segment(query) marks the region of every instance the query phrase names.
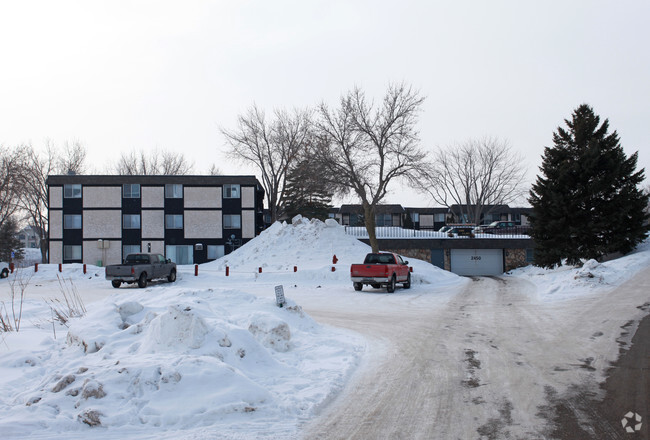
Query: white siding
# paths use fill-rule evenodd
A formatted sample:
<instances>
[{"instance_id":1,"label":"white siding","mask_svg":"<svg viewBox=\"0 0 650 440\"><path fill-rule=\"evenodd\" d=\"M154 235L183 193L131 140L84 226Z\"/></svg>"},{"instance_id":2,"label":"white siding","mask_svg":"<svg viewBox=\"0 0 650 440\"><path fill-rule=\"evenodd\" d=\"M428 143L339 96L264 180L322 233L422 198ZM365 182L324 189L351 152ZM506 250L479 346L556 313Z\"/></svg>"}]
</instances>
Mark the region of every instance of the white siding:
<instances>
[{"instance_id":1,"label":"white siding","mask_svg":"<svg viewBox=\"0 0 650 440\"><path fill-rule=\"evenodd\" d=\"M63 208L63 191L62 187L50 187L49 198L49 208Z\"/></svg>"},{"instance_id":2,"label":"white siding","mask_svg":"<svg viewBox=\"0 0 650 440\"><path fill-rule=\"evenodd\" d=\"M184 208L221 208L222 204L222 187L184 187Z\"/></svg>"},{"instance_id":3,"label":"white siding","mask_svg":"<svg viewBox=\"0 0 650 440\"><path fill-rule=\"evenodd\" d=\"M149 187L145 186L141 186L141 204L142 208L164 208L164 186Z\"/></svg>"},{"instance_id":4,"label":"white siding","mask_svg":"<svg viewBox=\"0 0 650 440\"><path fill-rule=\"evenodd\" d=\"M255 187L241 187L241 198L242 208L255 208Z\"/></svg>"},{"instance_id":5,"label":"white siding","mask_svg":"<svg viewBox=\"0 0 650 440\"><path fill-rule=\"evenodd\" d=\"M83 186L83 208L121 208L121 186L93 187Z\"/></svg>"},{"instance_id":6,"label":"white siding","mask_svg":"<svg viewBox=\"0 0 650 440\"><path fill-rule=\"evenodd\" d=\"M101 265L105 266L109 264L117 264L121 263L121 241L117 240L108 241L109 247L105 249L98 248L98 241L83 241L83 262L87 264L96 265L101 261Z\"/></svg>"},{"instance_id":7,"label":"white siding","mask_svg":"<svg viewBox=\"0 0 650 440\"><path fill-rule=\"evenodd\" d=\"M184 237L188 239L201 238L222 238L222 218L221 211L201 211L185 210L184 217Z\"/></svg>"},{"instance_id":8,"label":"white siding","mask_svg":"<svg viewBox=\"0 0 650 440\"><path fill-rule=\"evenodd\" d=\"M98 238L96 239L115 238L120 239L122 230L121 225L121 210L85 210L83 213L83 237L86 238Z\"/></svg>"},{"instance_id":9,"label":"white siding","mask_svg":"<svg viewBox=\"0 0 650 440\"><path fill-rule=\"evenodd\" d=\"M51 241L49 244L49 263L53 264L63 263L63 243L59 241Z\"/></svg>"},{"instance_id":10,"label":"white siding","mask_svg":"<svg viewBox=\"0 0 650 440\"><path fill-rule=\"evenodd\" d=\"M254 210L242 210L242 238L255 238L255 214Z\"/></svg>"},{"instance_id":11,"label":"white siding","mask_svg":"<svg viewBox=\"0 0 650 440\"><path fill-rule=\"evenodd\" d=\"M164 238L164 210L142 210L141 220L142 236L143 240L149 238Z\"/></svg>"},{"instance_id":12,"label":"white siding","mask_svg":"<svg viewBox=\"0 0 650 440\"><path fill-rule=\"evenodd\" d=\"M63 238L62 234L63 226L63 211L54 210L49 212L49 234L50 238L55 239L59 239Z\"/></svg>"}]
</instances>

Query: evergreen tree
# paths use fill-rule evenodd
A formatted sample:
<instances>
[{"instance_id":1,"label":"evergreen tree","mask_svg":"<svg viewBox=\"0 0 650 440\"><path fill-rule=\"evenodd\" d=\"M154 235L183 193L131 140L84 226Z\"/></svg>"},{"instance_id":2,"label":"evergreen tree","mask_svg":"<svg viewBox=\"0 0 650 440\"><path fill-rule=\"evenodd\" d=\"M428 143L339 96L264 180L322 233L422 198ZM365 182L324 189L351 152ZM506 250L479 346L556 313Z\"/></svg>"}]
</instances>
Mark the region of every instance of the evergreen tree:
<instances>
[{"instance_id":1,"label":"evergreen tree","mask_svg":"<svg viewBox=\"0 0 650 440\"><path fill-rule=\"evenodd\" d=\"M302 160L293 168L289 171L284 192L285 204L284 214L289 218L291 218L298 214L308 218L316 218L322 220L328 218L333 192L328 186L327 182L319 178L319 173L314 170L315 163L311 163L307 160Z\"/></svg>"},{"instance_id":2,"label":"evergreen tree","mask_svg":"<svg viewBox=\"0 0 650 440\"><path fill-rule=\"evenodd\" d=\"M545 147L541 172L531 190L529 201L533 208L531 219L532 228L531 234L536 243L535 265L549 267L562 264L562 260L566 258L569 265L580 265L582 259L601 259L604 255L619 252L625 254L633 250L637 244L644 240L650 228L647 224L648 216L644 211L649 199L638 186L644 181L644 170L636 171L638 152L627 158L620 144L617 132L608 133L608 119L600 125L600 119L589 105L583 104L575 110L570 121L565 120L568 129L559 127L553 135L554 147Z\"/></svg>"},{"instance_id":3,"label":"evergreen tree","mask_svg":"<svg viewBox=\"0 0 650 440\"><path fill-rule=\"evenodd\" d=\"M23 258L22 242L16 237L18 230L18 225L13 217L9 217L0 227L0 261L7 262L18 260ZM11 255L14 251L14 257L12 261Z\"/></svg>"}]
</instances>

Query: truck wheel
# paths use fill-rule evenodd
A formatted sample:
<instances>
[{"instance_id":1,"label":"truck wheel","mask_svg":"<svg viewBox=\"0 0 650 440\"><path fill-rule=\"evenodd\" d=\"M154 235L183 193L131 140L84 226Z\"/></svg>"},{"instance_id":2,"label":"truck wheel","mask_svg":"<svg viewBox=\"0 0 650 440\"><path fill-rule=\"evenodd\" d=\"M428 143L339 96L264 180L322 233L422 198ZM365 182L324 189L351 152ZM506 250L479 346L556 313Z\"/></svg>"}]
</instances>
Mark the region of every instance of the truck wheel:
<instances>
[{"instance_id":1,"label":"truck wheel","mask_svg":"<svg viewBox=\"0 0 650 440\"><path fill-rule=\"evenodd\" d=\"M147 274L144 272L142 272L138 280L138 287L141 288L145 288L147 285Z\"/></svg>"},{"instance_id":2,"label":"truck wheel","mask_svg":"<svg viewBox=\"0 0 650 440\"><path fill-rule=\"evenodd\" d=\"M382 286L379 284L371 284L371 288L372 287L376 289L378 289Z\"/></svg>"},{"instance_id":3,"label":"truck wheel","mask_svg":"<svg viewBox=\"0 0 650 440\"><path fill-rule=\"evenodd\" d=\"M390 282L387 286L387 291L388 293L392 293L395 291L396 283L396 279L395 275L393 275Z\"/></svg>"},{"instance_id":4,"label":"truck wheel","mask_svg":"<svg viewBox=\"0 0 650 440\"><path fill-rule=\"evenodd\" d=\"M172 270L167 278L169 282L175 282L176 280L176 270Z\"/></svg>"},{"instance_id":5,"label":"truck wheel","mask_svg":"<svg viewBox=\"0 0 650 440\"><path fill-rule=\"evenodd\" d=\"M9 270L6 268L4 268L0 273L0 278L7 278L9 275Z\"/></svg>"},{"instance_id":6,"label":"truck wheel","mask_svg":"<svg viewBox=\"0 0 650 440\"><path fill-rule=\"evenodd\" d=\"M407 281L403 283L403 287L406 289L409 289L411 286L411 277L410 272L407 277Z\"/></svg>"},{"instance_id":7,"label":"truck wheel","mask_svg":"<svg viewBox=\"0 0 650 440\"><path fill-rule=\"evenodd\" d=\"M119 288L121 285L121 281L117 280L112 280L112 282L111 283L114 288Z\"/></svg>"},{"instance_id":8,"label":"truck wheel","mask_svg":"<svg viewBox=\"0 0 650 440\"><path fill-rule=\"evenodd\" d=\"M361 291L363 286L363 284L358 282L354 282L353 285L355 291Z\"/></svg>"}]
</instances>

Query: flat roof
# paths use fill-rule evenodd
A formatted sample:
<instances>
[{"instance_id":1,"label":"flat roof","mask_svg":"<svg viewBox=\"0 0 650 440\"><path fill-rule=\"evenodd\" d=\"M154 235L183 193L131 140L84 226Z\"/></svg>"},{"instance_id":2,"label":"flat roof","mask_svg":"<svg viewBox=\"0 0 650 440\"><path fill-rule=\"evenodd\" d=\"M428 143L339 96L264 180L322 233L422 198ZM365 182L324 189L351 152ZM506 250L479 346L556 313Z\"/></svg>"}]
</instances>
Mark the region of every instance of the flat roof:
<instances>
[{"instance_id":1,"label":"flat roof","mask_svg":"<svg viewBox=\"0 0 650 440\"><path fill-rule=\"evenodd\" d=\"M255 176L245 175L233 175L229 176L221 175L49 175L46 181L47 185L77 184L90 185L117 185L133 183L158 185L169 184L204 185L220 185L232 183L247 185L261 185Z\"/></svg>"}]
</instances>

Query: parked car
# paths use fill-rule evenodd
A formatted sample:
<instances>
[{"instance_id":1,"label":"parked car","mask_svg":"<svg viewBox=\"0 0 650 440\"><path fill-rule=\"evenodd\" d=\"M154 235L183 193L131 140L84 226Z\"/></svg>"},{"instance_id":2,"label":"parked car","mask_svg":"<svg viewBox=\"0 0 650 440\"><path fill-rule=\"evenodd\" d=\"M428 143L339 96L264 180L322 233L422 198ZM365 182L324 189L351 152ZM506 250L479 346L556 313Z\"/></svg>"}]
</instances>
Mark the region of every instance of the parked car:
<instances>
[{"instance_id":1,"label":"parked car","mask_svg":"<svg viewBox=\"0 0 650 440\"><path fill-rule=\"evenodd\" d=\"M137 282L140 288L146 287L148 282L157 279L162 279L166 278L170 283L176 281L176 264L158 254L135 253L127 255L123 264L105 266L105 275L106 279L111 281L113 287L118 288L124 283L132 284Z\"/></svg>"},{"instance_id":2,"label":"parked car","mask_svg":"<svg viewBox=\"0 0 650 440\"><path fill-rule=\"evenodd\" d=\"M4 262L0 262L0 278L6 278L8 277L10 272L9 269L9 264Z\"/></svg>"},{"instance_id":3,"label":"parked car","mask_svg":"<svg viewBox=\"0 0 650 440\"><path fill-rule=\"evenodd\" d=\"M374 288L378 288L385 286L389 293L395 292L396 283L403 283L404 288L410 288L411 280L410 269L408 265L408 261L404 261L401 256L393 253L371 253L366 255L363 264L352 264L350 269L353 286L356 291L361 291L364 285L370 285Z\"/></svg>"},{"instance_id":4,"label":"parked car","mask_svg":"<svg viewBox=\"0 0 650 440\"><path fill-rule=\"evenodd\" d=\"M511 221L495 221L487 225L482 225L475 228L474 232L477 234L481 233L486 234L496 234L503 235L507 234L516 235L528 235L530 227L515 224L515 222Z\"/></svg>"}]
</instances>

